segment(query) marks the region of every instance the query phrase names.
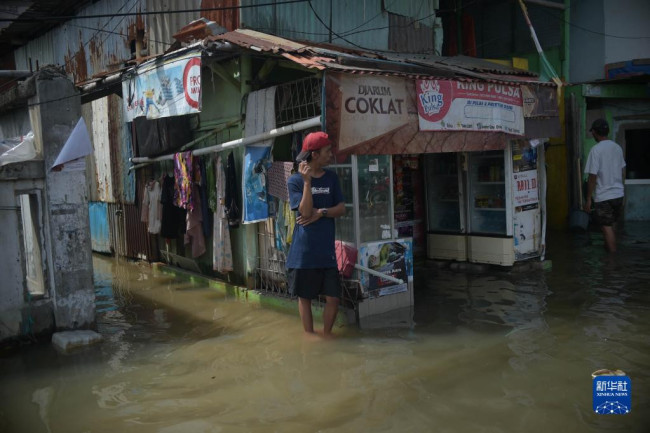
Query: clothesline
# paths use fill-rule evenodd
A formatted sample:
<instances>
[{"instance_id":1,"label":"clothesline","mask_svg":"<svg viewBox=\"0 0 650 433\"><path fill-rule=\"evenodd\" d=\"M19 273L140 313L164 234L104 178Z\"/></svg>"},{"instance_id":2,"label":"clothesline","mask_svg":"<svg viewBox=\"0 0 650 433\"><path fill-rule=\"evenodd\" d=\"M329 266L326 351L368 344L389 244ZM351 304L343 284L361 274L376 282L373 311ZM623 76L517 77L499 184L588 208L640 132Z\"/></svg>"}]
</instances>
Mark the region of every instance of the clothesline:
<instances>
[{"instance_id":1,"label":"clothesline","mask_svg":"<svg viewBox=\"0 0 650 433\"><path fill-rule=\"evenodd\" d=\"M263 133L226 142L221 144L198 149L192 152L193 156L198 156L221 151L225 149L252 144L272 138L284 135L314 127L321 126L321 117L319 116L282 127L273 129ZM140 168L155 162L169 160L173 160L174 154L168 154L152 158L146 157L138 157L130 158L130 163L138 163L129 168L129 171Z\"/></svg>"}]
</instances>

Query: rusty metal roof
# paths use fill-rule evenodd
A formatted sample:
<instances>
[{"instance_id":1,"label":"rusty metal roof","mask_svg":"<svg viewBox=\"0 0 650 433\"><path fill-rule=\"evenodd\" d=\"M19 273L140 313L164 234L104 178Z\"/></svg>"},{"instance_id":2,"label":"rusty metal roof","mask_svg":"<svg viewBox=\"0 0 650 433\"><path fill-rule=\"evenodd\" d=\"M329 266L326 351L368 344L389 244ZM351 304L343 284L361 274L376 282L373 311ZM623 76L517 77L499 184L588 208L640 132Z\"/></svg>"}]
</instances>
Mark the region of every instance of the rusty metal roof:
<instances>
[{"instance_id":1,"label":"rusty metal roof","mask_svg":"<svg viewBox=\"0 0 650 433\"><path fill-rule=\"evenodd\" d=\"M238 30L215 36L211 36L206 39L213 41L218 40L230 42L241 47L260 52L267 52L278 53L282 51L287 52L302 52L310 45L301 44L297 42L268 34L246 29L236 29Z\"/></svg>"},{"instance_id":2,"label":"rusty metal roof","mask_svg":"<svg viewBox=\"0 0 650 433\"><path fill-rule=\"evenodd\" d=\"M205 41L216 42L227 42L244 49L269 54L279 55L309 69L328 69L357 74L374 74L416 77L433 77L441 79L448 78L513 83L528 82L554 86L554 83L540 82L536 73L505 66L482 59L478 59L464 56L446 57L354 50L333 45L292 40L247 29L238 29L231 32L207 37Z\"/></svg>"}]
</instances>

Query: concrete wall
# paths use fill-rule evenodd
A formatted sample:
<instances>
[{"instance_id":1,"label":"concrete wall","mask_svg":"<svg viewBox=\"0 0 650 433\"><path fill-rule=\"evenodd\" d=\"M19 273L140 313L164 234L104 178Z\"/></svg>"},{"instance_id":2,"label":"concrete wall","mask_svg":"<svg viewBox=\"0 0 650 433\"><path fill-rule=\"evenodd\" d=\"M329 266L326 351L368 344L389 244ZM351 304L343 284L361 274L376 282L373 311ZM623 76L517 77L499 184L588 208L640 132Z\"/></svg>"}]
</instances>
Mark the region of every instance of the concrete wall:
<instances>
[{"instance_id":1,"label":"concrete wall","mask_svg":"<svg viewBox=\"0 0 650 433\"><path fill-rule=\"evenodd\" d=\"M647 38L650 34L648 26L650 19L650 3L646 0L592 0L588 2L571 0L570 61L570 82L577 83L591 81L605 78L604 68L606 64L623 61L650 57L650 44Z\"/></svg>"},{"instance_id":2,"label":"concrete wall","mask_svg":"<svg viewBox=\"0 0 650 433\"><path fill-rule=\"evenodd\" d=\"M44 184L43 179L37 179L37 174L29 175L22 179L7 180L7 172L12 171L5 168L0 173L0 245L0 273L2 280L0 287L0 341L20 335L40 332L52 328L53 322L51 307L51 300L48 295L38 299L29 299L26 290L25 265L20 206L18 196L22 194L33 193L40 195L42 204ZM44 215L42 206L39 214Z\"/></svg>"},{"instance_id":3,"label":"concrete wall","mask_svg":"<svg viewBox=\"0 0 650 433\"><path fill-rule=\"evenodd\" d=\"M31 116L35 133L35 140L42 146L45 164L47 221L52 241L48 253L50 266L50 288L54 304L54 316L57 329L68 329L93 327L95 322L95 311L90 232L88 212L88 194L84 170L78 171L63 171L57 172L49 170L81 116L80 100L76 90L70 81L64 76L50 70L43 70L38 75L36 85L37 95L30 100L33 112Z\"/></svg>"},{"instance_id":4,"label":"concrete wall","mask_svg":"<svg viewBox=\"0 0 650 433\"><path fill-rule=\"evenodd\" d=\"M30 98L29 116L35 137L35 147L42 150L43 159L10 164L0 168L0 274L0 340L58 330L95 327L95 305L86 178L85 170L74 171L66 170L56 172L49 170L81 116L79 95L69 79L55 69L45 68L35 76L36 95ZM26 279L26 251L23 237L24 233L35 233L41 259L32 262L33 279ZM22 214L20 195L29 194L35 197L28 207L34 206L38 211L31 210L32 222ZM27 289L35 280L38 284L38 291ZM34 231L27 230L22 225L26 219Z\"/></svg>"}]
</instances>

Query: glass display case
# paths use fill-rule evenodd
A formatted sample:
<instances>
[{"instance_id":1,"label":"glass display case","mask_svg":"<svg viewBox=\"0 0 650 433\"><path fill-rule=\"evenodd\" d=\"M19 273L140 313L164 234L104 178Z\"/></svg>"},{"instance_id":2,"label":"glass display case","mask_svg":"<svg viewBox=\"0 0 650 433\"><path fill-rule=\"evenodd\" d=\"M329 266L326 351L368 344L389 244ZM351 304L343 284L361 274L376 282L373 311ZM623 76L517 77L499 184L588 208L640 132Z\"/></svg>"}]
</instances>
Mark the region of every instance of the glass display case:
<instances>
[{"instance_id":1,"label":"glass display case","mask_svg":"<svg viewBox=\"0 0 650 433\"><path fill-rule=\"evenodd\" d=\"M334 170L337 174L345 201L346 213L340 217L336 219L335 225L336 229L336 239L352 243L356 243L354 228L355 227L354 220L353 182L353 174L352 165L348 158L347 163L328 166L328 169Z\"/></svg>"},{"instance_id":2,"label":"glass display case","mask_svg":"<svg viewBox=\"0 0 650 433\"><path fill-rule=\"evenodd\" d=\"M359 155L355 158L358 174L359 210L359 242L363 243L392 238L392 208L391 199L392 195L391 182L391 155Z\"/></svg>"},{"instance_id":3,"label":"glass display case","mask_svg":"<svg viewBox=\"0 0 650 433\"><path fill-rule=\"evenodd\" d=\"M468 175L468 185L470 194L468 206L469 232L475 234L506 235L506 185L504 151L489 151L487 152L475 152L469 154Z\"/></svg>"},{"instance_id":4,"label":"glass display case","mask_svg":"<svg viewBox=\"0 0 650 433\"><path fill-rule=\"evenodd\" d=\"M459 172L459 154L455 153L425 154L425 176L427 187L427 210L428 228L430 232L458 233L464 230L461 212L463 207L462 198L462 178Z\"/></svg>"}]
</instances>

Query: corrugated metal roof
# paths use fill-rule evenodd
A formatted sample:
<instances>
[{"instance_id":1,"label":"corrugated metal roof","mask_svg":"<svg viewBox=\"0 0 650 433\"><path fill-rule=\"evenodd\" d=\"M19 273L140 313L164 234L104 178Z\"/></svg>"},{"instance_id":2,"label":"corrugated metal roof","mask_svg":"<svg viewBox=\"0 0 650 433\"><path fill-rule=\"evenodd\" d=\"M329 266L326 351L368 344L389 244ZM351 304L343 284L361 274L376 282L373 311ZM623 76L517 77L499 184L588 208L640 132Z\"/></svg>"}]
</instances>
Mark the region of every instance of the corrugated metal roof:
<instances>
[{"instance_id":1,"label":"corrugated metal roof","mask_svg":"<svg viewBox=\"0 0 650 433\"><path fill-rule=\"evenodd\" d=\"M297 52L299 53L305 50L309 46L297 42L276 36L259 32L253 30L241 29L240 29L220 35L208 37L207 40L221 40L230 42L244 48L260 51L277 53L281 51Z\"/></svg>"},{"instance_id":2,"label":"corrugated metal roof","mask_svg":"<svg viewBox=\"0 0 650 433\"><path fill-rule=\"evenodd\" d=\"M347 49L329 45L324 48L318 44L306 42L302 43L256 31L240 29L220 35L207 37L208 42L224 41L245 49L280 55L307 68L321 69L331 69L353 73L368 74L385 74L416 77L459 78L507 83L538 82L538 76L531 72L507 67L481 59L477 59L463 56L453 57L421 56L409 54L389 54ZM541 82L546 85L554 85L553 83Z\"/></svg>"},{"instance_id":3,"label":"corrugated metal roof","mask_svg":"<svg viewBox=\"0 0 650 433\"><path fill-rule=\"evenodd\" d=\"M194 10L201 9L201 0L168 0L164 1L156 0L146 0L146 12L169 12L162 14L151 14L146 17L146 23L149 53L151 55L159 55L164 53L171 46L174 41L172 35L192 21L196 20L202 15ZM196 12L173 12L181 10L192 10Z\"/></svg>"}]
</instances>

